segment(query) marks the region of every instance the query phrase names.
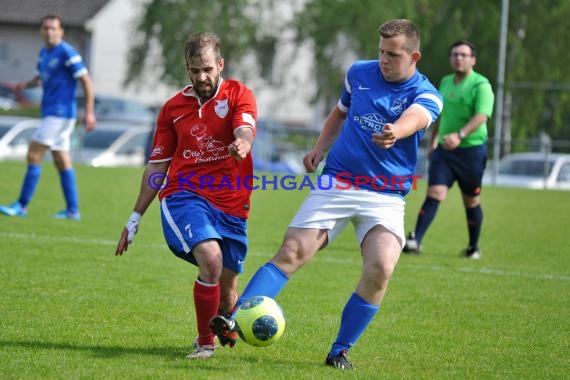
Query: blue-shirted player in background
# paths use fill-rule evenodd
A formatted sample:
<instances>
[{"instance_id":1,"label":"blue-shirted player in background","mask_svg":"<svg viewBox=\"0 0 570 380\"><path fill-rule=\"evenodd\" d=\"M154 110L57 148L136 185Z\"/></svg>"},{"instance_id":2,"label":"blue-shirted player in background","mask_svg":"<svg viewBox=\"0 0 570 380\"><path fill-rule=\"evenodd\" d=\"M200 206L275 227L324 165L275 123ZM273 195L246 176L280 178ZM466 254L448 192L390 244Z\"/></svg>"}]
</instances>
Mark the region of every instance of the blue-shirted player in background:
<instances>
[{"instance_id":1,"label":"blue-shirted player in background","mask_svg":"<svg viewBox=\"0 0 570 380\"><path fill-rule=\"evenodd\" d=\"M258 295L275 297L287 283L291 275L313 257L315 253L334 240L349 222L353 223L360 248L363 262L360 281L344 307L337 337L325 361L326 365L340 369L353 369L347 358L348 350L356 343L376 314L405 242L404 225L404 196L409 190L418 155L418 144L426 128L439 116L443 106L442 97L428 79L417 71L416 65L420 58L420 34L416 25L408 20L398 19L387 22L380 27L379 60L357 62L348 70L342 95L338 103L329 115L314 148L304 157L304 164L308 172L313 172L330 148L323 174L331 177L333 184L329 190L317 189L312 191L301 207L288 228L282 245L274 257L257 271L246 287L239 301ZM209 326L217 335L225 338L235 327L235 321L220 315L213 318ZM354 187L344 191L346 179L351 177ZM391 186L396 182L400 183L402 177L409 179L404 186ZM339 187L336 178L343 176L343 185Z\"/></svg>"},{"instance_id":2,"label":"blue-shirted player in background","mask_svg":"<svg viewBox=\"0 0 570 380\"><path fill-rule=\"evenodd\" d=\"M41 32L45 45L40 51L37 66L37 73L31 80L18 84L18 89L42 85L43 93L41 108L41 124L34 134L27 153L27 169L22 186L19 199L8 206L0 206L0 213L10 216L26 216L28 206L33 196L41 175L41 163L46 151L50 148L56 166L60 174L61 185L66 202L66 209L55 214L55 218L76 220L80 218L78 191L70 154L70 139L76 120L76 89L78 79L82 85L85 97L85 116L84 125L87 130L95 129L94 100L92 81L79 53L68 43L63 40L64 32L61 17L52 13L42 17Z\"/></svg>"}]
</instances>

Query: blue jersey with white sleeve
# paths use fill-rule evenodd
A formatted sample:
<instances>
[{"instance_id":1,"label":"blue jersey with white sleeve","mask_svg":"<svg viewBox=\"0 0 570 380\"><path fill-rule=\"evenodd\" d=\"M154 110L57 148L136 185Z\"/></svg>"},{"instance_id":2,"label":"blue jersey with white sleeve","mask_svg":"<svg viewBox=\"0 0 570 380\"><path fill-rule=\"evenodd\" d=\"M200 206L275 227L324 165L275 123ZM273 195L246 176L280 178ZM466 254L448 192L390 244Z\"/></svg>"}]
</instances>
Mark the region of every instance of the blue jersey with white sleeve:
<instances>
[{"instance_id":1,"label":"blue jersey with white sleeve","mask_svg":"<svg viewBox=\"0 0 570 380\"><path fill-rule=\"evenodd\" d=\"M40 50L37 66L37 70L42 82L43 94L41 108L41 113L42 117L53 116L64 118L76 118L76 95L77 79L87 73L87 70L83 63L81 56L72 45L64 41L59 44L50 48L44 47Z\"/></svg>"},{"instance_id":2,"label":"blue jersey with white sleeve","mask_svg":"<svg viewBox=\"0 0 570 380\"><path fill-rule=\"evenodd\" d=\"M358 61L349 68L345 80L345 86L337 106L347 114L340 134L328 153L323 174L331 175L345 183L351 182L359 188L404 197L410 190L418 156L418 145L426 130L421 130L404 139L398 139L393 147L384 150L372 142L372 133L381 133L385 124L395 122L408 107L419 107L426 113L430 124L437 119L443 107L442 96L426 77L417 71L409 80L399 83L389 82L384 79L380 69L378 59L369 61Z\"/></svg>"}]
</instances>

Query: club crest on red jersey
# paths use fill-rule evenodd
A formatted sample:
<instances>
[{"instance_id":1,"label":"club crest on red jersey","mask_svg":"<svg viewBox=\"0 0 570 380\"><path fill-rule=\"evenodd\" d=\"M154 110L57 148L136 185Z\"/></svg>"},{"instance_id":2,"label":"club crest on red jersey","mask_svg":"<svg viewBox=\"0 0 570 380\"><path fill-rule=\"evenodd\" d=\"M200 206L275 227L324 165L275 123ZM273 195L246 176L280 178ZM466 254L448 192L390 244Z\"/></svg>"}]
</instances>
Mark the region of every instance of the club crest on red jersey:
<instances>
[{"instance_id":1,"label":"club crest on red jersey","mask_svg":"<svg viewBox=\"0 0 570 380\"><path fill-rule=\"evenodd\" d=\"M228 99L223 99L225 100L216 100L215 111L216 114L221 118L223 118L228 114L229 110Z\"/></svg>"}]
</instances>

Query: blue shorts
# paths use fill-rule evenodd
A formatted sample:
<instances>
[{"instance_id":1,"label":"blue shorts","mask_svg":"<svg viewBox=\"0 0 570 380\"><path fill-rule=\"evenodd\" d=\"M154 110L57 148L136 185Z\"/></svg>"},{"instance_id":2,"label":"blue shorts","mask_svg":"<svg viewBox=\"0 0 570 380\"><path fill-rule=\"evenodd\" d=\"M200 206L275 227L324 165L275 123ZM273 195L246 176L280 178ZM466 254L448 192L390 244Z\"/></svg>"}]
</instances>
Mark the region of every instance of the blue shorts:
<instances>
[{"instance_id":1,"label":"blue shorts","mask_svg":"<svg viewBox=\"0 0 570 380\"><path fill-rule=\"evenodd\" d=\"M454 182L457 181L462 193L468 196L476 196L480 194L483 176L487 160L487 148L485 144L480 146L465 148L460 148L450 151L446 150L439 146L435 149L429 158L430 159L428 173L428 185L444 185L451 189Z\"/></svg>"},{"instance_id":2,"label":"blue shorts","mask_svg":"<svg viewBox=\"0 0 570 380\"><path fill-rule=\"evenodd\" d=\"M223 267L239 273L243 272L243 266L247 253L247 224L246 219L228 214L214 207L202 197L189 191L181 191L166 198L161 201L161 216L164 235L168 246L173 253L180 258L197 266L197 263L192 253L193 248L199 243L206 240L215 239L219 242L223 257Z\"/></svg>"}]
</instances>

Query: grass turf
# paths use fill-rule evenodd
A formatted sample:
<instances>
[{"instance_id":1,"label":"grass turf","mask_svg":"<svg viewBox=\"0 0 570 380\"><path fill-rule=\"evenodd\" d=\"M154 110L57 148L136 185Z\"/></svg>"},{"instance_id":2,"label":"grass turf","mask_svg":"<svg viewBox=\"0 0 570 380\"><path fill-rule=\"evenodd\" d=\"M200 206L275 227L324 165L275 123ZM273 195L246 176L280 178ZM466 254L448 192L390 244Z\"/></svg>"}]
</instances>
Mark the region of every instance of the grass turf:
<instances>
[{"instance_id":1,"label":"grass turf","mask_svg":"<svg viewBox=\"0 0 570 380\"><path fill-rule=\"evenodd\" d=\"M196 334L191 288L198 271L170 253L163 241L157 204L153 204L142 220L140 231L125 257L114 257L115 243L135 201L142 168L99 169L77 166L83 219L78 222L55 220L50 216L63 207L63 201L55 168L47 162L27 218L0 217L0 288L0 377L5 379L52 378L220 379L225 378L269 379L367 378L520 379L564 379L570 372L570 344L568 324L570 317L570 249L568 245L568 224L570 212L570 192L485 188L483 193L484 225L481 244L484 259L471 261L458 257L467 240L464 211L457 190L453 188L424 241L424 250L421 256L402 256L380 312L349 356L357 370L344 375L322 365L337 330L341 311L359 276L361 262L351 228L294 276L277 300L285 311L287 327L282 339L269 348L253 348L241 342L233 349L220 348L212 360L188 361L184 359ZM287 225L306 193L302 191L259 191L254 192L249 228L250 251L239 289L260 265L270 258L280 243ZM17 197L25 164L1 162L0 203L10 203ZM406 220L407 231L412 228L426 188L422 181L418 190L409 193Z\"/></svg>"}]
</instances>

